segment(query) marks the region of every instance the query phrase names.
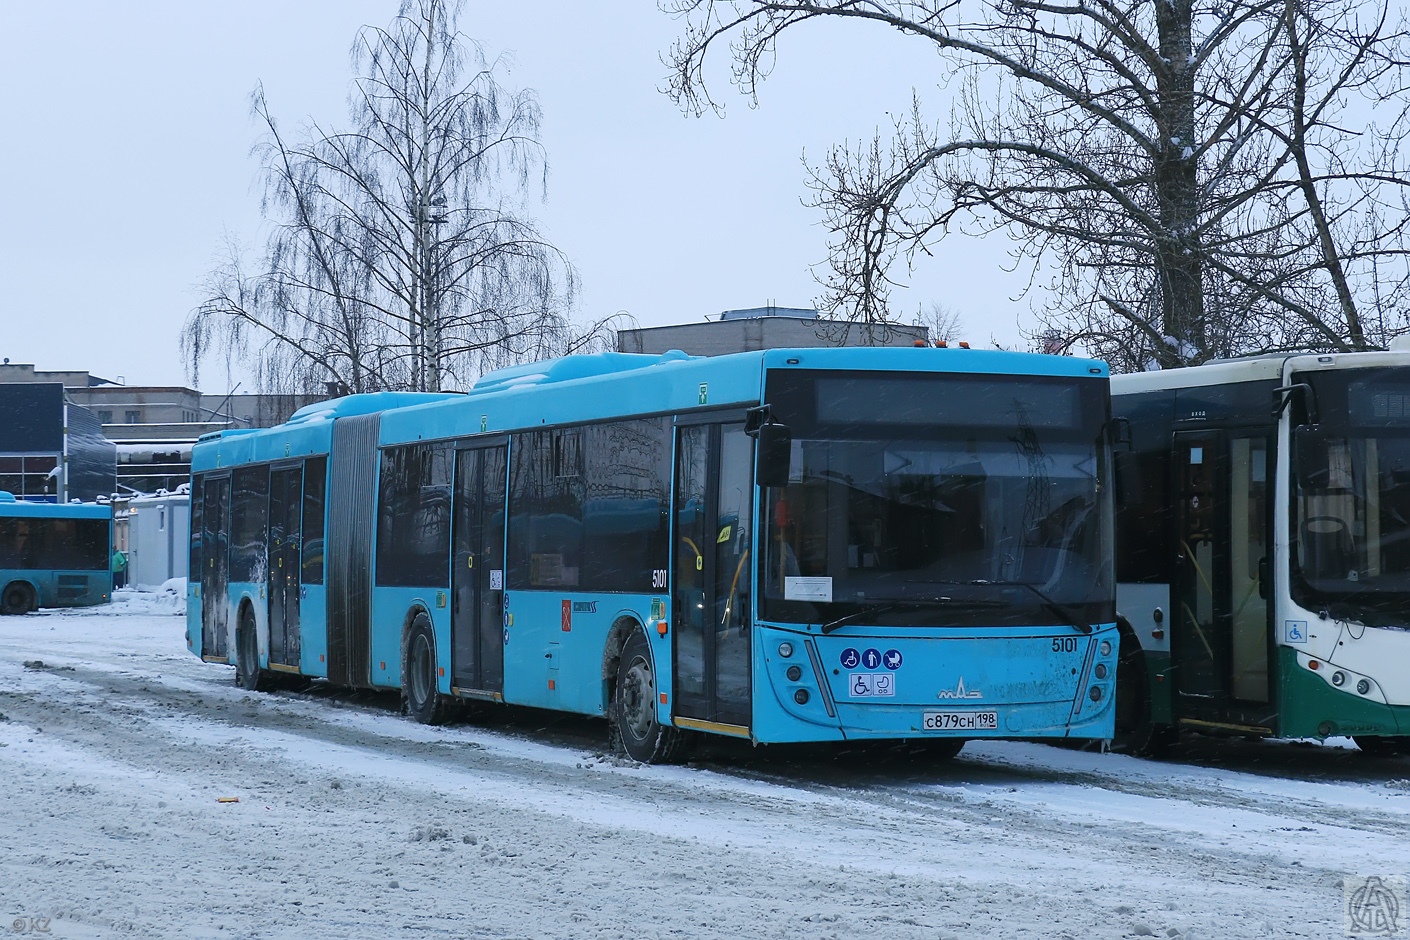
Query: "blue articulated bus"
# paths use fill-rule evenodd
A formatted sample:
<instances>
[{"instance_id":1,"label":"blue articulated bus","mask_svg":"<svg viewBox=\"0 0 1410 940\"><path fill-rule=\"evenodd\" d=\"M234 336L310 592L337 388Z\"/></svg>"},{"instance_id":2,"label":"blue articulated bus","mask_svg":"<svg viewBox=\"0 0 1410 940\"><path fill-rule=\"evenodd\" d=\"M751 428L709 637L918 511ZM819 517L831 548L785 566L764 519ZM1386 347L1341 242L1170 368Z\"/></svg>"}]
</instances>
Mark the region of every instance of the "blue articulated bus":
<instances>
[{"instance_id":1,"label":"blue articulated bus","mask_svg":"<svg viewBox=\"0 0 1410 940\"><path fill-rule=\"evenodd\" d=\"M111 560L113 541L113 518L110 506L77 503L61 504L16 500L11 493L0 491L0 614L22 614L40 607L91 606L109 601L112 589Z\"/></svg>"},{"instance_id":2,"label":"blue articulated bus","mask_svg":"<svg viewBox=\"0 0 1410 940\"><path fill-rule=\"evenodd\" d=\"M714 732L760 743L914 739L943 755L980 736L1110 738L1117 649L1112 568L1108 373L1100 362L1066 357L928 348L772 350L708 358L604 353L515 367L484 376L469 393L405 405L405 396L359 396L306 409L278 428L203 438L193 451L193 601L188 607L189 643L204 658L235 662L241 683L254 689L278 672L296 672L352 686L402 689L409 712L420 721L441 722L468 699L606 716L618 747L637 760L669 761L690 732Z\"/></svg>"}]
</instances>

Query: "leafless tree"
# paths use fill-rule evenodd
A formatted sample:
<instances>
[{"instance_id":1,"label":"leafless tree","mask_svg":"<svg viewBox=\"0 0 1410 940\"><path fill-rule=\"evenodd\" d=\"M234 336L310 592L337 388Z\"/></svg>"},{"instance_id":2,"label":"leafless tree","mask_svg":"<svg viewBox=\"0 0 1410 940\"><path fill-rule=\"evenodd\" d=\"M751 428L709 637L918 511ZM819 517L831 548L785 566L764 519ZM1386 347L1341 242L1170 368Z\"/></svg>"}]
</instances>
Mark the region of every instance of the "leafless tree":
<instances>
[{"instance_id":1,"label":"leafless tree","mask_svg":"<svg viewBox=\"0 0 1410 940\"><path fill-rule=\"evenodd\" d=\"M672 96L694 112L717 106L705 85L705 62L717 45L730 47L734 79L751 98L773 66L777 37L817 19L844 19L889 28L936 49L940 75L955 89L946 121L930 120L918 95L884 138L836 147L812 173L812 185L831 232L826 304L862 321L887 319L892 265L920 260L951 232L1011 235L1040 295L1038 335L1105 356L1121 369L1171 366L1242 353L1297 348L1336 350L1373 347L1405 328L1410 171L1405 152L1410 48L1402 13L1386 0L665 0L661 6L683 20L683 34L669 53Z\"/></svg>"},{"instance_id":2,"label":"leafless tree","mask_svg":"<svg viewBox=\"0 0 1410 940\"><path fill-rule=\"evenodd\" d=\"M210 278L208 299L190 314L182 336L195 381L203 359L219 350L251 360L263 388L280 391L310 390L330 381L357 392L384 389L438 390L465 386L487 368L593 344L610 324L606 321L577 330L567 317L577 277L561 253L541 237L528 212L531 195L542 192L548 167L538 135L542 116L532 91L511 91L500 83L501 65L455 28L461 0L405 0L389 29L365 27L354 42L349 128L340 131L312 123L293 138L285 135L260 87L253 96L253 112L266 131L257 151L263 159L266 185L262 209L273 225L259 270L250 272L238 249Z\"/></svg>"}]
</instances>

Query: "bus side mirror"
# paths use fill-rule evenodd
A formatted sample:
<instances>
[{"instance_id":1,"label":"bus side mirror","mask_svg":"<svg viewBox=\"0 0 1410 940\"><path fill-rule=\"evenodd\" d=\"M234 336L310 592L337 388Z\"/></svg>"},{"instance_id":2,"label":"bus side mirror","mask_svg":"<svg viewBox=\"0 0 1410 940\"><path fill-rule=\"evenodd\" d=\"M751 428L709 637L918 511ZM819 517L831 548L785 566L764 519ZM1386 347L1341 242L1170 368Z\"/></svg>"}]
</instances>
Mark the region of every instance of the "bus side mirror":
<instances>
[{"instance_id":1,"label":"bus side mirror","mask_svg":"<svg viewBox=\"0 0 1410 940\"><path fill-rule=\"evenodd\" d=\"M766 424L759 427L757 431L758 453L755 478L756 485L763 487L784 487L789 483L792 446L791 432L787 426L780 424Z\"/></svg>"},{"instance_id":2,"label":"bus side mirror","mask_svg":"<svg viewBox=\"0 0 1410 940\"><path fill-rule=\"evenodd\" d=\"M1330 442L1318 425L1305 425L1298 428L1294 434L1294 460L1299 485L1305 490L1326 491L1332 487Z\"/></svg>"},{"instance_id":3,"label":"bus side mirror","mask_svg":"<svg viewBox=\"0 0 1410 940\"><path fill-rule=\"evenodd\" d=\"M1308 383L1298 383L1276 389L1272 393L1273 404L1272 411L1274 419L1279 418L1290 405L1297 405L1294 414L1300 413L1305 417L1304 424L1317 424L1319 417L1315 392Z\"/></svg>"}]
</instances>

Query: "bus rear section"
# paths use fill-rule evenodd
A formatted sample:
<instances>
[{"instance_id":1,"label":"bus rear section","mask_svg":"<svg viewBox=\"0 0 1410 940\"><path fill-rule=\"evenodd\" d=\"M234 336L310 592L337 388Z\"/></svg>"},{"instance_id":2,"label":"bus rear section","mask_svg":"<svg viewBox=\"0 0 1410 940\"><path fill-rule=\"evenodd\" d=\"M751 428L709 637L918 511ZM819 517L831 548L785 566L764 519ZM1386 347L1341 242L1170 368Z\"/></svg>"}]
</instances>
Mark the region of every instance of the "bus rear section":
<instances>
[{"instance_id":1,"label":"bus rear section","mask_svg":"<svg viewBox=\"0 0 1410 940\"><path fill-rule=\"evenodd\" d=\"M788 448L760 476L776 478L760 491L760 532L755 565L758 635L754 734L758 740L800 740L823 736L851 739L922 737L1110 737L1117 648L1112 577L1107 384L1104 367L1081 360L1016 356L997 360L975 358L975 372L776 369L768 375L768 420L787 428ZM1046 364L1067 374L1032 374Z\"/></svg>"},{"instance_id":2,"label":"bus rear section","mask_svg":"<svg viewBox=\"0 0 1410 940\"><path fill-rule=\"evenodd\" d=\"M7 492L0 492L0 614L22 614L41 607L66 607L89 606L109 602L112 589L111 560L113 547L112 514L109 506L89 504L58 504L20 501Z\"/></svg>"}]
</instances>

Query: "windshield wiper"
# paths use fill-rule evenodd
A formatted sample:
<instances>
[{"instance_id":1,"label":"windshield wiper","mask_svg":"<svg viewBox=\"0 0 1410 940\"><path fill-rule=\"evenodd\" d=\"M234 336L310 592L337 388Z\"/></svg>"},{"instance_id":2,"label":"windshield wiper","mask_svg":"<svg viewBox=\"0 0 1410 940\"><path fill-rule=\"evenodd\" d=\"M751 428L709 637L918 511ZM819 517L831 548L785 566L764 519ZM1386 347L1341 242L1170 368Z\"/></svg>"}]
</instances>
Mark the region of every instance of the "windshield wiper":
<instances>
[{"instance_id":1,"label":"windshield wiper","mask_svg":"<svg viewBox=\"0 0 1410 940\"><path fill-rule=\"evenodd\" d=\"M821 634L828 634L841 627L865 618L892 611L897 608L897 604L887 604L883 605L873 605L835 619L821 626L820 630Z\"/></svg>"},{"instance_id":2,"label":"windshield wiper","mask_svg":"<svg viewBox=\"0 0 1410 940\"><path fill-rule=\"evenodd\" d=\"M1030 583L1021 581L1000 581L976 580L965 583L980 585L1019 586L1026 588L1039 598L1045 607L1065 620L1073 627L1084 635L1090 635L1093 631L1093 627L1079 616L1070 608L1054 600L1034 585Z\"/></svg>"},{"instance_id":3,"label":"windshield wiper","mask_svg":"<svg viewBox=\"0 0 1410 940\"><path fill-rule=\"evenodd\" d=\"M869 606L831 621L821 626L821 633L828 634L843 626L874 616L900 609L908 609L916 606L938 608L989 608L1002 606L999 602L984 600L973 600L945 597L937 598L901 598L894 602Z\"/></svg>"}]
</instances>

